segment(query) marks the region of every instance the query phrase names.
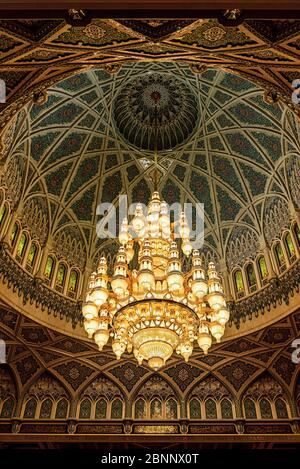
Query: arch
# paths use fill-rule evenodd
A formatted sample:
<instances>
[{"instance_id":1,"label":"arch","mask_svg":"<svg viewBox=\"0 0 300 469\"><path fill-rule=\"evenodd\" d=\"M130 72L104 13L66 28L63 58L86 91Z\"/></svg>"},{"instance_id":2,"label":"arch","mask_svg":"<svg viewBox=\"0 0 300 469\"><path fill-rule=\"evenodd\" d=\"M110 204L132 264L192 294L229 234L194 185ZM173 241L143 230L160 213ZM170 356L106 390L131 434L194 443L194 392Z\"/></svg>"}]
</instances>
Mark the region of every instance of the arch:
<instances>
[{"instance_id":1,"label":"arch","mask_svg":"<svg viewBox=\"0 0 300 469\"><path fill-rule=\"evenodd\" d=\"M263 419L272 419L273 417L272 407L270 402L268 398L262 397L259 401L259 407L262 420Z\"/></svg>"},{"instance_id":2,"label":"arch","mask_svg":"<svg viewBox=\"0 0 300 469\"><path fill-rule=\"evenodd\" d=\"M13 416L14 408L15 410L16 401L14 396L9 396L5 399L4 399L2 404L0 418L4 418L3 419L7 418L11 418Z\"/></svg>"},{"instance_id":3,"label":"arch","mask_svg":"<svg viewBox=\"0 0 300 469\"><path fill-rule=\"evenodd\" d=\"M205 415L206 419L217 419L217 407L216 402L213 398L209 397L209 398L205 400Z\"/></svg>"},{"instance_id":4,"label":"arch","mask_svg":"<svg viewBox=\"0 0 300 469\"><path fill-rule=\"evenodd\" d=\"M16 244L20 230L20 226L19 222L16 221L13 227L12 228L10 236L10 243L13 248Z\"/></svg>"},{"instance_id":5,"label":"arch","mask_svg":"<svg viewBox=\"0 0 300 469\"><path fill-rule=\"evenodd\" d=\"M74 269L71 269L70 275L69 278L67 291L67 295L72 298L75 298L78 290L79 280L79 274L78 270Z\"/></svg>"},{"instance_id":6,"label":"arch","mask_svg":"<svg viewBox=\"0 0 300 469\"><path fill-rule=\"evenodd\" d=\"M135 401L134 406L134 415L135 419L144 419L149 416L147 416L147 412L146 403L145 399L141 398L139 398Z\"/></svg>"},{"instance_id":7,"label":"arch","mask_svg":"<svg viewBox=\"0 0 300 469\"><path fill-rule=\"evenodd\" d=\"M39 249L37 243L34 241L32 241L27 257L26 264L26 269L30 271L30 272L34 272L33 271L36 261Z\"/></svg>"},{"instance_id":8,"label":"arch","mask_svg":"<svg viewBox=\"0 0 300 469\"><path fill-rule=\"evenodd\" d=\"M295 235L295 237L298 243L299 248L300 246L300 230L299 226L296 221L293 226L293 230Z\"/></svg>"},{"instance_id":9,"label":"arch","mask_svg":"<svg viewBox=\"0 0 300 469\"><path fill-rule=\"evenodd\" d=\"M250 262L246 265L245 269L250 294L251 293L257 290L257 281L254 266L252 262Z\"/></svg>"},{"instance_id":10,"label":"arch","mask_svg":"<svg viewBox=\"0 0 300 469\"><path fill-rule=\"evenodd\" d=\"M222 419L232 419L233 417L233 413L232 402L227 398L225 398L221 400L220 408L221 406L221 413Z\"/></svg>"},{"instance_id":11,"label":"arch","mask_svg":"<svg viewBox=\"0 0 300 469\"><path fill-rule=\"evenodd\" d=\"M5 202L4 202L1 207L0 210L0 230L2 231L3 228L6 222L7 218L9 214L9 205Z\"/></svg>"},{"instance_id":12,"label":"arch","mask_svg":"<svg viewBox=\"0 0 300 469\"><path fill-rule=\"evenodd\" d=\"M163 409L162 400L157 397L156 397L150 401L150 418L153 419L162 419L163 417Z\"/></svg>"},{"instance_id":13,"label":"arch","mask_svg":"<svg viewBox=\"0 0 300 469\"><path fill-rule=\"evenodd\" d=\"M21 261L23 259L27 246L29 242L29 235L24 231L23 231L18 242L17 250L16 255L17 260Z\"/></svg>"},{"instance_id":14,"label":"arch","mask_svg":"<svg viewBox=\"0 0 300 469\"><path fill-rule=\"evenodd\" d=\"M50 419L52 414L53 404L53 400L49 397L48 397L42 401L40 408L39 418L44 419Z\"/></svg>"},{"instance_id":15,"label":"arch","mask_svg":"<svg viewBox=\"0 0 300 469\"><path fill-rule=\"evenodd\" d=\"M173 398L169 398L166 402L166 412L165 410L166 418L169 419L177 419L178 417L178 405L177 401Z\"/></svg>"},{"instance_id":16,"label":"arch","mask_svg":"<svg viewBox=\"0 0 300 469\"><path fill-rule=\"evenodd\" d=\"M57 403L55 413L55 419L65 419L68 417L69 407L69 403L67 399L68 398L62 397Z\"/></svg>"},{"instance_id":17,"label":"arch","mask_svg":"<svg viewBox=\"0 0 300 469\"><path fill-rule=\"evenodd\" d=\"M288 412L288 408L286 402L281 398L277 398L275 402L275 406L277 417L278 418L287 418L289 417Z\"/></svg>"}]
</instances>

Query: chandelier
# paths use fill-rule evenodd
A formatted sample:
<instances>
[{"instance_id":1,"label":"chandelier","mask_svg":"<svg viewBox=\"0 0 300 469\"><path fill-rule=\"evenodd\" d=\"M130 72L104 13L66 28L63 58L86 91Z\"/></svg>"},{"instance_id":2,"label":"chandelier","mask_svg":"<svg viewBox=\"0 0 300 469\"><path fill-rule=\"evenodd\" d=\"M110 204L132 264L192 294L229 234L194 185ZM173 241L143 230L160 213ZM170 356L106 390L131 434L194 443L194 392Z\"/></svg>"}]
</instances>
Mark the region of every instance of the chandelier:
<instances>
[{"instance_id":1,"label":"chandelier","mask_svg":"<svg viewBox=\"0 0 300 469\"><path fill-rule=\"evenodd\" d=\"M107 262L105 257L100 258L96 271L91 274L85 301L82 308L85 329L89 338L93 338L101 351L112 336L112 348L118 360L125 351L133 353L140 366L145 360L152 369L157 370L162 367L175 351L184 357L186 363L193 352L193 345L196 340L206 355L214 340L219 342L223 335L229 316L220 279L213 262L208 263L208 270L204 268L199 250L193 249L190 239L190 231L184 211L179 218L179 238L181 242L177 244L167 204L161 200L158 191L154 192L145 214L141 204L137 204L135 213L130 223L124 218L119 234L119 247L111 278L107 272ZM187 272L183 272L181 251L186 256L192 256L191 269ZM138 269L132 267L134 257L138 262Z\"/></svg>"}]
</instances>

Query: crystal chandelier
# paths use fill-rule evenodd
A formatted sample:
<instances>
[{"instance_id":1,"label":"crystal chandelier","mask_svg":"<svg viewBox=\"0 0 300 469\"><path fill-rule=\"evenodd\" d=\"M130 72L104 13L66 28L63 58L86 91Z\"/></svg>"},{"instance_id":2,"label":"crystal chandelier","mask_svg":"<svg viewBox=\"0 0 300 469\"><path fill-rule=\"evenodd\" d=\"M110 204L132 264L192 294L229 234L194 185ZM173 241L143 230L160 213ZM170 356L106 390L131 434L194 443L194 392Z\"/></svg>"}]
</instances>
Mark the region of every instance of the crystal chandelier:
<instances>
[{"instance_id":1,"label":"crystal chandelier","mask_svg":"<svg viewBox=\"0 0 300 469\"><path fill-rule=\"evenodd\" d=\"M159 193L155 190L145 214L141 204L137 204L134 216L129 224L126 218L122 223L119 235L120 244L111 278L107 275L107 262L105 257L101 257L96 272L91 273L85 302L82 309L85 329L89 337L94 339L100 351L112 336L112 348L118 360L124 352L133 353L139 364L145 360L152 369L157 370L161 368L176 350L187 362L193 351L195 339L206 355L214 338L218 342L222 338L229 315L220 280L213 262L209 262L207 272L203 266L199 250L193 250L190 240L190 233L185 214L181 214L179 222L180 247L184 255L188 256L192 255L192 268L187 272L183 272L179 246L175 240L174 229L166 202L160 200ZM130 268L135 255L138 258L138 269ZM138 248L135 254L134 243Z\"/></svg>"}]
</instances>

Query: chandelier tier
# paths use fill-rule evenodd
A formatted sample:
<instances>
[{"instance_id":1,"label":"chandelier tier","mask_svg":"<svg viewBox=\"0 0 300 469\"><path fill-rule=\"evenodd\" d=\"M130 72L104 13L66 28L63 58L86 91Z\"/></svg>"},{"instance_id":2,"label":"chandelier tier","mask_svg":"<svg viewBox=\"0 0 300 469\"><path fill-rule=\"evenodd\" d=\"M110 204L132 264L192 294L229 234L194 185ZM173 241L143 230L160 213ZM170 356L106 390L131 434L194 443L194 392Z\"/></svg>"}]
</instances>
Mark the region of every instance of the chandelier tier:
<instances>
[{"instance_id":1,"label":"chandelier tier","mask_svg":"<svg viewBox=\"0 0 300 469\"><path fill-rule=\"evenodd\" d=\"M113 275L109 278L107 272L107 260L101 256L96 272L91 273L85 302L82 309L85 329L89 337L94 339L100 351L112 336L112 348L118 360L124 352L133 353L139 364L145 360L152 369L157 370L161 368L176 350L187 362L192 353L195 339L206 355L214 338L218 342L222 338L229 315L220 280L213 262L209 263L207 271L203 267L199 250L193 250L189 237L189 227L183 212L179 221L179 233L181 240L181 250L185 256L192 255L192 268L187 272L182 271L182 262L171 222L167 204L160 200L159 193L155 191L145 214L141 204L137 204L134 216L130 223L124 218L119 235L120 245L114 266ZM138 270L130 267L135 255L134 243L138 246Z\"/></svg>"}]
</instances>

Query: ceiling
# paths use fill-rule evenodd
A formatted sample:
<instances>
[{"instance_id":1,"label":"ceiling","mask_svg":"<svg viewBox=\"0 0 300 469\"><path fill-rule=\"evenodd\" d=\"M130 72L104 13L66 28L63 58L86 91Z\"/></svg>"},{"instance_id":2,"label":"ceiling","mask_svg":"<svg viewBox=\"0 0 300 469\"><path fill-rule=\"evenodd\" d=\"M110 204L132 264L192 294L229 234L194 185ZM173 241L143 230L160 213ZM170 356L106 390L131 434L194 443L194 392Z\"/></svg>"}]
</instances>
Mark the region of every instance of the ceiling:
<instances>
[{"instance_id":1,"label":"ceiling","mask_svg":"<svg viewBox=\"0 0 300 469\"><path fill-rule=\"evenodd\" d=\"M18 115L9 131L10 148L7 160L15 162L20 177L19 192L13 192L17 204L22 200L23 213L31 200L38 205L45 215L46 221L43 232L43 241L51 239L59 250L62 231L78 239L82 248L78 255L78 262L84 264L87 259L92 259L107 241L98 238L95 228L97 223L97 205L101 202L117 203L119 194L128 194L130 202L147 202L153 188L153 143L154 135L153 92L159 94L158 117L160 124L158 169L159 173L159 190L167 203L180 202L204 203L205 217L205 247L217 258L224 259L228 240L242 231L249 230L259 243L264 231L264 218L269 206L279 198L287 205L291 199L286 165L299 154L299 128L293 113L282 104L266 102L264 89L237 75L217 69L207 69L201 74L194 74L187 65L169 62L139 62L126 64L117 72L111 75L102 69L93 69L70 77L49 88L45 104L29 104ZM112 243L110 248L114 253L115 247Z\"/></svg>"}]
</instances>

